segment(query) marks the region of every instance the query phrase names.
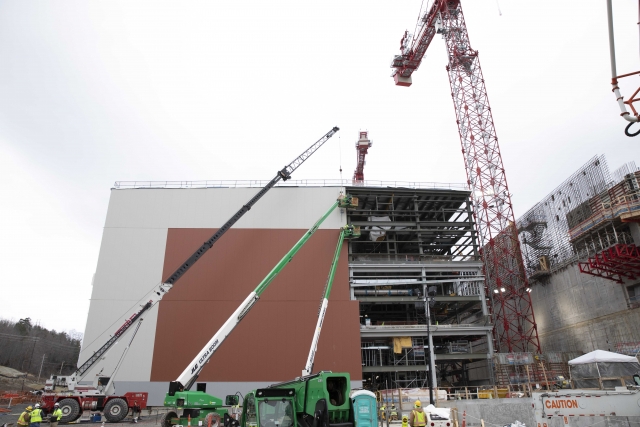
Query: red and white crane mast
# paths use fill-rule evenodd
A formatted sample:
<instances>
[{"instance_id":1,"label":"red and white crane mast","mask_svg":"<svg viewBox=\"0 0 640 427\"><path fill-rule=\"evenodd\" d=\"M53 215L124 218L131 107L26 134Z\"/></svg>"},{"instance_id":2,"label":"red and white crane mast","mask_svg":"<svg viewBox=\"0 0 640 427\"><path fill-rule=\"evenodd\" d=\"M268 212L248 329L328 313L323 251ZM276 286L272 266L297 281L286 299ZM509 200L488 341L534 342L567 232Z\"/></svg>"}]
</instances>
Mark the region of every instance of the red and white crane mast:
<instances>
[{"instance_id":1,"label":"red and white crane mast","mask_svg":"<svg viewBox=\"0 0 640 427\"><path fill-rule=\"evenodd\" d=\"M494 319L494 339L497 350L503 352L540 352L540 345L518 238L510 195L493 120L477 52L471 48L466 25L459 0L436 0L420 18L418 35L412 39L407 31L401 41L401 54L396 56L391 65L395 82L399 86L411 86L411 74L418 68L435 34L441 34L445 41L449 62L446 68L448 73L469 186L472 191L475 216L485 269L487 295L491 300L491 306Z\"/></svg>"},{"instance_id":2,"label":"red and white crane mast","mask_svg":"<svg viewBox=\"0 0 640 427\"><path fill-rule=\"evenodd\" d=\"M353 181L355 183L363 183L364 179L364 173L365 157L368 151L368 148L372 146L372 142L368 138L368 131L360 131L359 135L360 135L359 139L355 144L357 152L357 164L356 168L354 172Z\"/></svg>"}]
</instances>

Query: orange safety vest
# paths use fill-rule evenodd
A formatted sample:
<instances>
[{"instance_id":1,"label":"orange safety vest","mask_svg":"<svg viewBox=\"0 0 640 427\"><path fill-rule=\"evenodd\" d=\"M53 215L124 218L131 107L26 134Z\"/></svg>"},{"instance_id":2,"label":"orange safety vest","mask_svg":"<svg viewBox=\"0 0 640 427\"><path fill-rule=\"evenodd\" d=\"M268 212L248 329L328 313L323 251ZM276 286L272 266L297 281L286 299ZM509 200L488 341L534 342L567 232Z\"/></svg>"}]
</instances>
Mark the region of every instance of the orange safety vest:
<instances>
[{"instance_id":1,"label":"orange safety vest","mask_svg":"<svg viewBox=\"0 0 640 427\"><path fill-rule=\"evenodd\" d=\"M426 426L426 420L425 414L422 410L418 411L414 409L413 412L412 410L414 416L413 421L412 427L422 427Z\"/></svg>"}]
</instances>

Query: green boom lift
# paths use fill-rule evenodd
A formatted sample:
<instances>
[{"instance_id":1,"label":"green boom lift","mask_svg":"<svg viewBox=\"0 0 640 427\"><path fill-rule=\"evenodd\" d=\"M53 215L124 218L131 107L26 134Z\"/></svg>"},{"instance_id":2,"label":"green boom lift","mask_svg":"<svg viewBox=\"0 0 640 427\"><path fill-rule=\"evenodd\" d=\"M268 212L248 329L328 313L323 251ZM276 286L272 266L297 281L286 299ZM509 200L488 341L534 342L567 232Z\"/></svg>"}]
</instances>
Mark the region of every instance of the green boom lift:
<instances>
[{"instance_id":1,"label":"green boom lift","mask_svg":"<svg viewBox=\"0 0 640 427\"><path fill-rule=\"evenodd\" d=\"M357 206L357 198L341 196L319 220L313 225L267 275L240 305L227 321L222 326L176 380L170 383L169 391L165 397L164 406L175 408L182 411L181 416L175 411L166 412L161 421L161 427L169 427L173 425L199 425L201 421L205 426L218 424L222 416L229 422L230 418L221 400L203 391L190 391L202 370L226 338L245 316L276 277L292 259L333 211L337 208L353 208ZM342 243L345 238L359 237L359 228L347 225L341 228L340 237L325 290L325 298L330 291ZM226 405L237 405L237 396L227 396ZM314 337L316 343L315 337L319 332L317 327Z\"/></svg>"}]
</instances>

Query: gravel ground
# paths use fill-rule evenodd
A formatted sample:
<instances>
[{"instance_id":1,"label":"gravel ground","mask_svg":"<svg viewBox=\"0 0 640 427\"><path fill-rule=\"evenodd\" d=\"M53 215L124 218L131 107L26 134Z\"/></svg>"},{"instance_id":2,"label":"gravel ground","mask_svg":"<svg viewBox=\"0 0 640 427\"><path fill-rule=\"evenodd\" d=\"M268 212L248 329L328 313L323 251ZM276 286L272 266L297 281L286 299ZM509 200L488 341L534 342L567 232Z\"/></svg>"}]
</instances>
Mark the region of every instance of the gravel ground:
<instances>
[{"instance_id":1,"label":"gravel ground","mask_svg":"<svg viewBox=\"0 0 640 427\"><path fill-rule=\"evenodd\" d=\"M136 424L134 425L142 427L156 427L160 426L160 419L167 409L162 407L143 410L140 418ZM17 427L17 420L27 404L12 406L10 413L6 413L0 412L0 426L13 424L13 427ZM102 427L103 422L97 423L91 423L81 419L81 422L72 423L66 425L73 426L78 424L90 426ZM134 424L133 420L130 415L118 424ZM400 420L395 422L391 422L390 424L395 426L401 424ZM48 427L48 423L41 423L41 427ZM116 424L108 423L104 423L105 427ZM65 425L60 422L60 426ZM90 415L87 411L86 416ZM383 425L386 427L386 423Z\"/></svg>"},{"instance_id":2,"label":"gravel ground","mask_svg":"<svg viewBox=\"0 0 640 427\"><path fill-rule=\"evenodd\" d=\"M162 415L167 411L162 407L160 408L152 408L143 410L140 418L137 424L141 426L159 426L159 422ZM25 404L11 406L11 412L0 412L0 427L6 424L8 427L13 423L13 427L17 427L17 421L20 415L28 405ZM89 423L88 421L81 418L80 422L72 423L67 425L85 424L90 425L101 426L103 422L97 423ZM133 420L130 414L129 416L119 423L117 424L133 424ZM48 427L48 422L43 422L40 427ZM89 412L87 410L85 418L89 416ZM112 423L104 423L106 427ZM59 425L61 426L66 424L60 423ZM0 408L6 408L4 405Z\"/></svg>"}]
</instances>

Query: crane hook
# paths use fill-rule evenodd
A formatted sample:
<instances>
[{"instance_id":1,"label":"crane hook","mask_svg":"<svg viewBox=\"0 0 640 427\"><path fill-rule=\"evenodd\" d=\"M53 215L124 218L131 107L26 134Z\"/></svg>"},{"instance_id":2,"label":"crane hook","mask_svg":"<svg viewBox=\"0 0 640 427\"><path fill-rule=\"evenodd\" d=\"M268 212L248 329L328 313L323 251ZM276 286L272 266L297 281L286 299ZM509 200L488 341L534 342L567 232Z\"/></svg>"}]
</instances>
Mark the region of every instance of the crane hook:
<instances>
[{"instance_id":1,"label":"crane hook","mask_svg":"<svg viewBox=\"0 0 640 427\"><path fill-rule=\"evenodd\" d=\"M629 137L634 137L640 135L640 128L637 132L633 133L630 133L629 130L632 125L638 122L631 122L626 126L625 131L625 135Z\"/></svg>"}]
</instances>

